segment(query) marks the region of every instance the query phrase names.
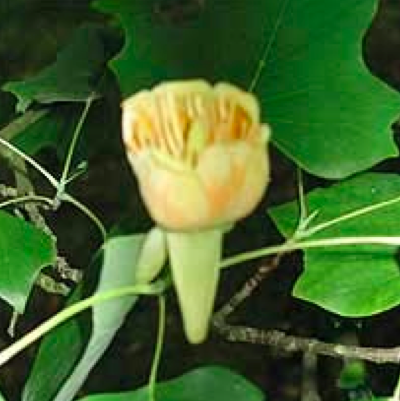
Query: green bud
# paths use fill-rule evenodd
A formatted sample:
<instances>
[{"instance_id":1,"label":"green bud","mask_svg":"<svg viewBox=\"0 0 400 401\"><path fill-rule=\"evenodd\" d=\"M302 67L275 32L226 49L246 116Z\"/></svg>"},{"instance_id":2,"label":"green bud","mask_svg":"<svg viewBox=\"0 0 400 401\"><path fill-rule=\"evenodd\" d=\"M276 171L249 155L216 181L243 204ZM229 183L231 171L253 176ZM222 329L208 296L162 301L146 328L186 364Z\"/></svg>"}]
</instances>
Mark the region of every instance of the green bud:
<instances>
[{"instance_id":1,"label":"green bud","mask_svg":"<svg viewBox=\"0 0 400 401\"><path fill-rule=\"evenodd\" d=\"M148 233L144 241L135 272L135 283L149 283L159 274L166 261L167 255L165 234L164 231L157 227L153 227Z\"/></svg>"}]
</instances>

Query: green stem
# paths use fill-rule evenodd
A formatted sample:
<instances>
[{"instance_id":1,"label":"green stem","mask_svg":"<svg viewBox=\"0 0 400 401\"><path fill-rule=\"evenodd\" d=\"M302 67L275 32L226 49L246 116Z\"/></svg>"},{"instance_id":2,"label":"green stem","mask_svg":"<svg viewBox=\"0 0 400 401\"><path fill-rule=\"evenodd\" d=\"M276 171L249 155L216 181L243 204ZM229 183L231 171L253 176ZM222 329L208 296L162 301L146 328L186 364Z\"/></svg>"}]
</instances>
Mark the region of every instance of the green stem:
<instances>
[{"instance_id":1,"label":"green stem","mask_svg":"<svg viewBox=\"0 0 400 401\"><path fill-rule=\"evenodd\" d=\"M60 200L68 202L72 204L84 213L98 228L101 234L104 243L104 240L105 242L107 236L107 232L104 226L99 218L88 208L82 203L70 195L66 193L62 195Z\"/></svg>"},{"instance_id":2,"label":"green stem","mask_svg":"<svg viewBox=\"0 0 400 401\"><path fill-rule=\"evenodd\" d=\"M8 206L23 203L28 203L32 202L45 203L49 205L49 206L53 206L53 200L47 197L38 195L28 195L17 198L11 199L3 202L0 202L0 209L4 208Z\"/></svg>"},{"instance_id":3,"label":"green stem","mask_svg":"<svg viewBox=\"0 0 400 401\"><path fill-rule=\"evenodd\" d=\"M78 123L74 133L72 142L70 146L60 182L58 182L56 178L32 158L7 141L0 137L0 144L4 146L27 162L45 177L56 190L57 193L55 198L61 201L66 201L74 205L90 218L96 225L101 233L103 240L105 240L107 233L102 223L91 210L70 195L64 192L65 180L66 182L73 153L78 136L88 112L93 98L88 98L85 108Z\"/></svg>"},{"instance_id":4,"label":"green stem","mask_svg":"<svg viewBox=\"0 0 400 401\"><path fill-rule=\"evenodd\" d=\"M364 207L343 215L336 218L317 225L308 229L303 232L303 236L309 236L313 235L317 232L321 231L327 228L332 226L362 215L370 213L377 210L394 204L400 202L400 196L392 199L375 204Z\"/></svg>"},{"instance_id":5,"label":"green stem","mask_svg":"<svg viewBox=\"0 0 400 401\"><path fill-rule=\"evenodd\" d=\"M0 352L0 367L20 352L36 341L48 332L75 315L99 303L126 296L143 294L148 295L156 295L160 293L164 290L164 285L140 285L123 287L107 291L101 292L76 303L61 311L28 333L8 347Z\"/></svg>"},{"instance_id":6,"label":"green stem","mask_svg":"<svg viewBox=\"0 0 400 401\"><path fill-rule=\"evenodd\" d=\"M315 211L309 214L305 195L303 177L302 170L298 167L297 172L298 189L299 209L299 216L296 228L292 238L298 240L302 238L308 237L308 232L306 229L310 224L313 219L315 218L319 211Z\"/></svg>"},{"instance_id":7,"label":"green stem","mask_svg":"<svg viewBox=\"0 0 400 401\"><path fill-rule=\"evenodd\" d=\"M223 268L229 267L233 265L262 257L274 254L291 252L297 250L325 247L331 247L355 245L375 245L400 246L400 237L388 236L367 236L365 237L341 237L297 242L293 240L289 240L283 244L260 249L243 253L226 259L221 262L220 267Z\"/></svg>"},{"instance_id":8,"label":"green stem","mask_svg":"<svg viewBox=\"0 0 400 401\"><path fill-rule=\"evenodd\" d=\"M78 138L89 111L91 105L94 98L90 97L85 101L85 106L78 122L75 128L71 142L68 151L62 173L60 180L60 187L63 191L68 178L69 173L73 155L74 153Z\"/></svg>"},{"instance_id":9,"label":"green stem","mask_svg":"<svg viewBox=\"0 0 400 401\"><path fill-rule=\"evenodd\" d=\"M21 151L16 147L9 142L8 142L0 137L0 144L4 146L16 154L32 166L46 178L54 188L58 189L59 187L59 183L55 177L51 175L51 174L32 158L26 154Z\"/></svg>"},{"instance_id":10,"label":"green stem","mask_svg":"<svg viewBox=\"0 0 400 401\"><path fill-rule=\"evenodd\" d=\"M151 372L150 371L148 390L149 388L149 401L156 401L156 396L155 394L157 377L157 373L161 357L163 346L165 334L165 298L162 294L158 296L159 310L158 330L157 337L156 346L152 363Z\"/></svg>"}]
</instances>

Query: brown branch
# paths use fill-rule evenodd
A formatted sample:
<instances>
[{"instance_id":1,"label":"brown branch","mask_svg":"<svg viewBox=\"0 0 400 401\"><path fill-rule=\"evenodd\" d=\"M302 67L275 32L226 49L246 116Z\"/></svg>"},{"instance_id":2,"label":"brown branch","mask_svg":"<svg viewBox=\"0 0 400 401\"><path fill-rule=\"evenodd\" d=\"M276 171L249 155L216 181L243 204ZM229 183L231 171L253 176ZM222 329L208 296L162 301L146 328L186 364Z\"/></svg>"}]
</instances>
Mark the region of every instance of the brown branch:
<instances>
[{"instance_id":1,"label":"brown branch","mask_svg":"<svg viewBox=\"0 0 400 401\"><path fill-rule=\"evenodd\" d=\"M56 263L54 267L57 272L63 280L68 280L73 282L78 283L82 280L83 276L83 273L81 269L72 268L64 257L58 256L57 259Z\"/></svg>"},{"instance_id":2,"label":"brown branch","mask_svg":"<svg viewBox=\"0 0 400 401\"><path fill-rule=\"evenodd\" d=\"M214 323L215 328L227 341L248 343L269 346L280 349L289 353L300 352L304 352L328 356L336 358L365 360L379 364L390 363L400 363L400 347L386 348L364 347L323 342L313 338L306 338L290 335L278 330L265 330L243 326L217 325Z\"/></svg>"},{"instance_id":3,"label":"brown branch","mask_svg":"<svg viewBox=\"0 0 400 401\"><path fill-rule=\"evenodd\" d=\"M279 266L283 254L278 254L267 263L259 267L257 271L227 303L218 311L214 315L212 322L215 331L229 341L246 343L269 346L282 350L288 353L301 352L328 356L336 358L365 360L379 364L400 362L400 347L384 348L366 347L323 342L313 338L306 338L289 335L284 332L277 330L265 330L251 327L231 325L227 323L227 319L243 301L247 299L267 276L271 272Z\"/></svg>"},{"instance_id":4,"label":"brown branch","mask_svg":"<svg viewBox=\"0 0 400 401\"><path fill-rule=\"evenodd\" d=\"M15 198L18 196L18 192L16 188L14 187L8 186L4 184L1 183L0 186L0 196L3 198L9 198L7 197Z\"/></svg>"},{"instance_id":5,"label":"brown branch","mask_svg":"<svg viewBox=\"0 0 400 401\"><path fill-rule=\"evenodd\" d=\"M269 260L269 262L261 265L253 275L247 280L239 291L218 311L214 314L213 319L218 325L218 322L225 322L228 316L234 312L237 307L252 295L252 294L269 274L278 267L281 260L283 254L277 254L276 256Z\"/></svg>"}]
</instances>

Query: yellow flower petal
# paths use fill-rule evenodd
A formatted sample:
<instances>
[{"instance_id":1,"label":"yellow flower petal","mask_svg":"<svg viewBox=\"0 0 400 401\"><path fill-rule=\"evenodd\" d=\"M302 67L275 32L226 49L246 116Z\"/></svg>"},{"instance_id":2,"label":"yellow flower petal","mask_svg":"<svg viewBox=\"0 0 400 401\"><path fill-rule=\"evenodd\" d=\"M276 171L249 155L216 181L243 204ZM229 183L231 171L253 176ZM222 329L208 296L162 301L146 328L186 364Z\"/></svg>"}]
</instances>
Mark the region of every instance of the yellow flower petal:
<instances>
[{"instance_id":1,"label":"yellow flower petal","mask_svg":"<svg viewBox=\"0 0 400 401\"><path fill-rule=\"evenodd\" d=\"M151 91L142 91L123 102L123 136L130 162L138 178L142 196L151 215L160 225L173 230L195 230L232 222L249 214L260 200L269 180L269 167L266 145L269 136L267 127L260 124L259 107L255 97L225 82L213 86L201 80L162 83Z\"/></svg>"},{"instance_id":2,"label":"yellow flower petal","mask_svg":"<svg viewBox=\"0 0 400 401\"><path fill-rule=\"evenodd\" d=\"M136 170L140 178L139 183L142 196L151 216L160 225L168 228L172 230L190 230L196 227L203 225L208 216L208 206L204 191L200 182L194 174L183 165L176 169L173 164L167 163L153 153L149 153L141 156L140 163L135 162Z\"/></svg>"}]
</instances>

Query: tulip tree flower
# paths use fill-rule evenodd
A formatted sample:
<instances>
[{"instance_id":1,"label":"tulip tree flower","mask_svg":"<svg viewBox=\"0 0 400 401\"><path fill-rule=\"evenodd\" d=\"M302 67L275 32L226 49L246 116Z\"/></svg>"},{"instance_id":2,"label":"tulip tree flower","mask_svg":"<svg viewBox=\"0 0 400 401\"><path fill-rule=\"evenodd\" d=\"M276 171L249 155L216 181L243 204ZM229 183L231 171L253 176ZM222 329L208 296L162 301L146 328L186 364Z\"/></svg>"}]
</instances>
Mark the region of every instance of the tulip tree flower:
<instances>
[{"instance_id":1,"label":"tulip tree flower","mask_svg":"<svg viewBox=\"0 0 400 401\"><path fill-rule=\"evenodd\" d=\"M165 241L160 239L160 234L152 234L159 245L166 247L171 266L173 279L180 305L186 334L190 342L199 343L205 339L213 306L219 275L223 233L229 225L251 213L262 197L269 181L269 161L267 153L267 144L270 133L268 126L261 124L258 102L254 96L226 83L219 83L213 86L201 80L162 83L151 90L142 91L123 101L123 138L129 161L138 180L141 195L151 216L165 237ZM142 263L140 274L146 276L145 267Z\"/></svg>"}]
</instances>

